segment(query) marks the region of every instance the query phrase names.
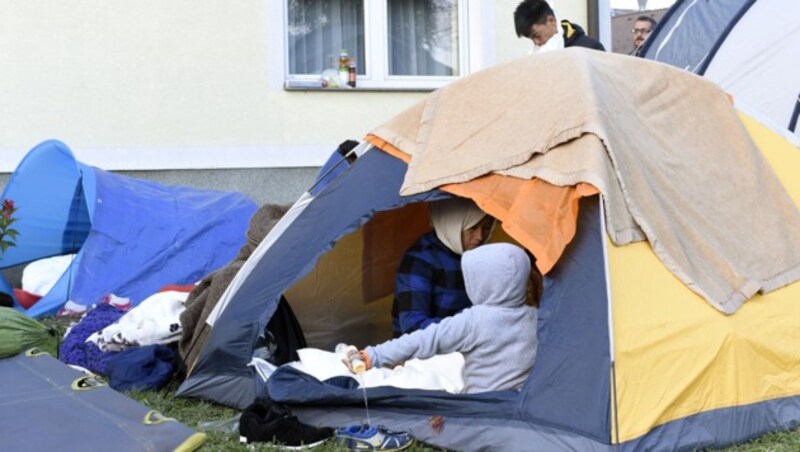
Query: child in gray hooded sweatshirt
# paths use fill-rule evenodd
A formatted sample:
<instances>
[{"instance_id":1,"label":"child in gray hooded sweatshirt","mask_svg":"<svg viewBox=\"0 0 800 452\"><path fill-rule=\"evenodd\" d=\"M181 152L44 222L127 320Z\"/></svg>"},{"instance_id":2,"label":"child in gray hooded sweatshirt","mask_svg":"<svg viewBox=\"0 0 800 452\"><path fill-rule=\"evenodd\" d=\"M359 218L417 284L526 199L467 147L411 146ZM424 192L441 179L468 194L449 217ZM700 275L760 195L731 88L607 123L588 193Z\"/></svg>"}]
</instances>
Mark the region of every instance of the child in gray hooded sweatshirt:
<instances>
[{"instance_id":1,"label":"child in gray hooded sweatshirt","mask_svg":"<svg viewBox=\"0 0 800 452\"><path fill-rule=\"evenodd\" d=\"M370 346L359 353L369 367L396 366L412 358L426 359L438 354L461 352L465 359L465 393L471 393L519 388L525 382L536 358L538 309L525 305L527 284L532 265L525 252L517 246L505 242L478 247L463 254L462 267L467 294L473 302L473 306L436 324L375 346Z\"/></svg>"}]
</instances>

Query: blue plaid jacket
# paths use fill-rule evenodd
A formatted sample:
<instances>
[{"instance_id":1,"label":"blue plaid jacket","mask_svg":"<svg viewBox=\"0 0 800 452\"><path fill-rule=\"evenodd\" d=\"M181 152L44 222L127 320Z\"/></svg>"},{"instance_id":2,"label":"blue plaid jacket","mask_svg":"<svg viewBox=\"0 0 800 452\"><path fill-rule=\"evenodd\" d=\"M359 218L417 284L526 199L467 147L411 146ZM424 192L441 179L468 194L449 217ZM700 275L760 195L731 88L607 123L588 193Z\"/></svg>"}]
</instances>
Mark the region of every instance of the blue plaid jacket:
<instances>
[{"instance_id":1,"label":"blue plaid jacket","mask_svg":"<svg viewBox=\"0 0 800 452\"><path fill-rule=\"evenodd\" d=\"M451 316L472 305L466 293L461 266L461 257L450 250L437 238L434 231L421 236L406 252L397 270L395 285L395 295L392 312L393 320L393 331L395 337L426 327L433 323L438 323L442 318Z\"/></svg>"}]
</instances>

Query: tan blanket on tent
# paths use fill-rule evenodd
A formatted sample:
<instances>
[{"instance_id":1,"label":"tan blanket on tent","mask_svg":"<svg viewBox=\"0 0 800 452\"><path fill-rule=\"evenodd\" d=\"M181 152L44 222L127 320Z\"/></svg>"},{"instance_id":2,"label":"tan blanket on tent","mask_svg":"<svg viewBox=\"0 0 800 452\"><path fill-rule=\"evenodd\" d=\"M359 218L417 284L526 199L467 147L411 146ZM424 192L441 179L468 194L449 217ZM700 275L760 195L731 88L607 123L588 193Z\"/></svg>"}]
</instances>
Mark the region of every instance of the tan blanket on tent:
<instances>
[{"instance_id":1,"label":"tan blanket on tent","mask_svg":"<svg viewBox=\"0 0 800 452\"><path fill-rule=\"evenodd\" d=\"M527 179L537 177L559 186L588 181L604 193L609 234L617 245L647 239L662 262L684 283L724 313L731 313L758 291L770 291L800 278L800 214L743 126L725 94L712 83L681 70L645 60L576 48L536 55L486 70L455 82L371 132L412 157L401 194L410 195L448 184L470 181L491 172Z\"/></svg>"}]
</instances>

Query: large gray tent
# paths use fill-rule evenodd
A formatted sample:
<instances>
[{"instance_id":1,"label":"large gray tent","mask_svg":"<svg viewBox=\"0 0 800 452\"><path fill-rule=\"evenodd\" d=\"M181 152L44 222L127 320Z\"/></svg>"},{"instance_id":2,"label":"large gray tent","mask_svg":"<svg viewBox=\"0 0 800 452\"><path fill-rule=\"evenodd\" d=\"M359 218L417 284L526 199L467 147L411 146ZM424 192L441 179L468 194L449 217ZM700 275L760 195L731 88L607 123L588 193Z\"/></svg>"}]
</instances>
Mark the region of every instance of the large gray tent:
<instances>
[{"instance_id":1,"label":"large gray tent","mask_svg":"<svg viewBox=\"0 0 800 452\"><path fill-rule=\"evenodd\" d=\"M677 0L645 43L642 54L646 58L674 65L710 79L732 94L738 107L783 134L797 145L800 145L800 129L797 124L800 113L800 11L800 2L781 0Z\"/></svg>"}]
</instances>

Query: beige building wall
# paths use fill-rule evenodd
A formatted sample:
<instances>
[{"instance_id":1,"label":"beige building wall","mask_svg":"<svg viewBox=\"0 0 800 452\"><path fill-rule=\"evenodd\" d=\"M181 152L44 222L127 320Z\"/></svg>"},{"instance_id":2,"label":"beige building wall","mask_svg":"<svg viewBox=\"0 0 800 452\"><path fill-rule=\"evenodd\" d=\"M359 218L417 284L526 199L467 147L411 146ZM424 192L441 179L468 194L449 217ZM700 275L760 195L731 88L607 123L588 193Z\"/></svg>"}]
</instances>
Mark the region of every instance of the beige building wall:
<instances>
[{"instance_id":1,"label":"beige building wall","mask_svg":"<svg viewBox=\"0 0 800 452\"><path fill-rule=\"evenodd\" d=\"M335 145L347 138L362 138L371 128L422 99L428 92L362 92L288 91L284 89L283 0L70 0L12 0L0 2L0 172L9 173L31 147L48 138L63 140L83 162L110 170L181 170L291 168L313 168L322 164ZM471 72L527 54L531 44L514 36L512 14L519 0L468 0ZM586 0L559 0L552 2L558 15L585 24Z\"/></svg>"}]
</instances>

